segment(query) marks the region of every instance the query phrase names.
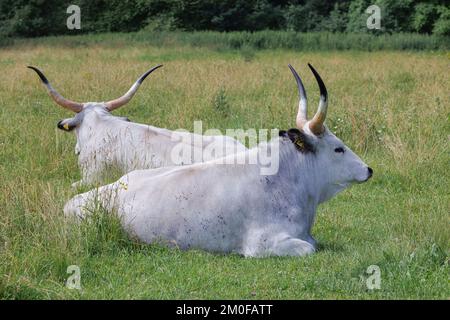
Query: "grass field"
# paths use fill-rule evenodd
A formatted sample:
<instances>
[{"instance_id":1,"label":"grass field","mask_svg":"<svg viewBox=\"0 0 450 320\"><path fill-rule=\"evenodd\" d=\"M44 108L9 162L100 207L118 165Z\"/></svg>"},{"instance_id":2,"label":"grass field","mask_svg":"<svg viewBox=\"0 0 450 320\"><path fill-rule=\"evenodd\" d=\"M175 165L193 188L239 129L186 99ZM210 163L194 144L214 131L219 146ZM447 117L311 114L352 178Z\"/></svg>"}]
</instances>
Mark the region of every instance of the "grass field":
<instances>
[{"instance_id":1,"label":"grass field","mask_svg":"<svg viewBox=\"0 0 450 320\"><path fill-rule=\"evenodd\" d=\"M189 46L153 47L143 43L104 45L100 42L73 47L54 38L50 41L35 41L29 46L26 41L0 49L0 239L0 299L69 298L222 298L257 299L364 298L450 298L449 271L450 221L449 169L450 57L448 52L362 52L354 51L300 52L285 50L213 50ZM143 245L126 238L115 218L99 215L76 227L68 223L61 212L64 204L73 194L69 186L80 177L74 152L75 137L56 128L56 122L71 115L52 103L34 73L25 67L30 64L40 67L52 83L64 96L77 101L104 101L123 94L140 74L151 66L161 63L165 65L146 80L131 103L116 112L135 121L172 129L181 128L192 130L194 120L203 120L203 128L289 128L294 126L297 98L295 83L287 67L288 62L294 65L304 80L310 102L310 114L318 103L318 88L306 65L309 61L319 70L327 85L331 97L327 125L374 169L374 177L370 182L352 187L319 208L313 234L319 242L319 252L305 258L280 258L248 259L233 255L218 255L197 251L184 252L155 245ZM68 265L78 265L81 270L81 290L71 290L65 287ZM381 289L372 291L366 287L367 267L377 264L381 271Z\"/></svg>"}]
</instances>

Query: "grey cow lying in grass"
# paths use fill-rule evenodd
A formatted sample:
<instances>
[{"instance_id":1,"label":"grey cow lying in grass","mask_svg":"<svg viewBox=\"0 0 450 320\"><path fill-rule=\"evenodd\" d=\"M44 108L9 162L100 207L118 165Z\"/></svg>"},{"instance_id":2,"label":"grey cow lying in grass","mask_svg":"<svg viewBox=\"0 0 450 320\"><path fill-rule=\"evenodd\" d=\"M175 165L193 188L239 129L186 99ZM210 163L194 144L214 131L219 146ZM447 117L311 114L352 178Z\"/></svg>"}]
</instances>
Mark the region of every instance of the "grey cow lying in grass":
<instances>
[{"instance_id":1,"label":"grey cow lying in grass","mask_svg":"<svg viewBox=\"0 0 450 320\"><path fill-rule=\"evenodd\" d=\"M129 102L132 98L145 78L162 65L158 65L145 72L122 97L106 102L94 102L80 103L69 100L61 96L51 85L43 73L35 67L29 67L37 73L52 99L59 105L75 113L75 117L61 120L58 124L59 129L69 132L75 132L77 140L75 149L82 175L82 180L73 184L73 187L84 185L104 183L111 169L117 169L121 175L137 169L157 168L166 166L181 165L211 160L241 151L246 150L245 146L235 139L221 135L211 136L195 134L187 132L173 131L142 124L130 122L127 118L114 116L111 112ZM180 141L186 149L191 155L179 157L174 153L174 146L180 147ZM216 152L205 152L207 148Z\"/></svg>"},{"instance_id":2,"label":"grey cow lying in grass","mask_svg":"<svg viewBox=\"0 0 450 320\"><path fill-rule=\"evenodd\" d=\"M327 91L318 73L310 66L320 88L321 97L318 110L312 120L307 120L307 103L305 91L300 78L294 69L290 66L297 82L300 98L297 120L297 128L285 131L267 144L261 143L258 147L219 159L187 166L133 171L114 183L76 196L67 203L64 210L66 215L85 217L90 202L96 199L108 212L117 212L127 232L147 243L163 240L175 244L182 249L197 248L215 252L235 252L246 256L257 257L270 255L287 256L301 256L315 252L316 242L311 234L317 206L352 184L367 181L372 175L372 170L324 125L327 108ZM241 160L259 156L265 150L278 155L279 166L277 172L271 175L260 175L262 163L244 164Z\"/></svg>"}]
</instances>

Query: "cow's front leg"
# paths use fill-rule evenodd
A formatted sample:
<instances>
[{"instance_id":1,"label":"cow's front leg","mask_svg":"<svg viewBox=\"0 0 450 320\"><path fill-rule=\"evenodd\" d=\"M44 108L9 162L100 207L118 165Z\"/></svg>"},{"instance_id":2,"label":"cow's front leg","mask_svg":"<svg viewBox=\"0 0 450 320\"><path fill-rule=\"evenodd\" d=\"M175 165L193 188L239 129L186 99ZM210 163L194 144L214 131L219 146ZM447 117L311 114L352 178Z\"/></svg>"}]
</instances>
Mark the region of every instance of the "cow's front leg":
<instances>
[{"instance_id":1,"label":"cow's front leg","mask_svg":"<svg viewBox=\"0 0 450 320\"><path fill-rule=\"evenodd\" d=\"M309 242L296 238L289 237L282 240L276 242L273 247L268 249L270 255L283 256L302 256L314 253L315 251L315 246Z\"/></svg>"},{"instance_id":2,"label":"cow's front leg","mask_svg":"<svg viewBox=\"0 0 450 320\"><path fill-rule=\"evenodd\" d=\"M252 257L277 256L302 256L313 253L315 250L314 242L310 242L297 238L293 237L289 234L281 231L273 232L274 229L281 229L272 227L270 232L263 230L255 230L249 233L242 251L245 256Z\"/></svg>"}]
</instances>

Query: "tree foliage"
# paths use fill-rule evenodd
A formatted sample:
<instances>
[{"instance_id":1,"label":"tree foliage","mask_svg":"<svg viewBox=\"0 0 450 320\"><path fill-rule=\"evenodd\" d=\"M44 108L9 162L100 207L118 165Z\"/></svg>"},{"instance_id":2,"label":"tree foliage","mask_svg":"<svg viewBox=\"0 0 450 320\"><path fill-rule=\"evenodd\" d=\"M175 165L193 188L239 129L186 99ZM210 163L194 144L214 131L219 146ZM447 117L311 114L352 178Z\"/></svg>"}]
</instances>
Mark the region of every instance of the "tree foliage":
<instances>
[{"instance_id":1,"label":"tree foliage","mask_svg":"<svg viewBox=\"0 0 450 320\"><path fill-rule=\"evenodd\" d=\"M364 32L379 33L412 32L445 35L450 35L450 8L445 0L422 1L418 0L332 0L328 1L316 0L75 0L71 1L49 0L0 0L0 36L36 36L92 32L129 32L143 29L160 30L172 30L176 29L189 31L200 30L227 31L288 30L300 32L318 31L339 32ZM82 29L78 31L68 30L66 20L69 15L66 10L70 4L77 4L81 9ZM365 10L374 3L381 8L381 30L370 30L365 26L368 15Z\"/></svg>"}]
</instances>

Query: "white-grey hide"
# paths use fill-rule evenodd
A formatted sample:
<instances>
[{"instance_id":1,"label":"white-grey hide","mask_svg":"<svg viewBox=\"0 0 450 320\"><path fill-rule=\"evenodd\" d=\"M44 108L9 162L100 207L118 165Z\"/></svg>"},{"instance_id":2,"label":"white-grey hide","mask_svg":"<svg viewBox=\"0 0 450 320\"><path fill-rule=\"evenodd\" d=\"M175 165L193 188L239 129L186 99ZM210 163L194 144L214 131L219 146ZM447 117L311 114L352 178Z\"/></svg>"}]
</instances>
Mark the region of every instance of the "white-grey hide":
<instances>
[{"instance_id":1,"label":"white-grey hide","mask_svg":"<svg viewBox=\"0 0 450 320\"><path fill-rule=\"evenodd\" d=\"M82 184L101 183L108 172L113 169L119 170L123 174L138 169L155 168L178 165L184 165L218 158L241 151L246 150L245 146L233 138L225 136L208 136L185 132L173 131L142 124L134 123L112 115L100 105L90 103L85 105L81 125L74 130L77 138L76 151L82 175ZM175 153L176 149L186 149L190 155L184 164ZM203 152L205 148L210 147L212 143L215 147L216 153ZM202 154L201 159L193 156L197 154Z\"/></svg>"},{"instance_id":2,"label":"white-grey hide","mask_svg":"<svg viewBox=\"0 0 450 320\"><path fill-rule=\"evenodd\" d=\"M272 255L287 256L302 256L316 251L316 243L311 233L318 205L329 199L352 184L366 181L372 176L372 170L340 140L323 125L323 119L316 117L309 121L305 120L301 127L284 132L269 143L269 150L279 150L279 170L275 175L261 176L261 164L223 164L221 159L180 167L133 171L114 183L76 196L65 205L64 211L67 216L86 217L95 198L107 212L119 215L125 229L133 236L146 243L160 241L177 246L182 249L196 248L213 252L238 253L246 256L257 257ZM254 154L263 149L263 144L255 148L228 156L238 158L236 163L242 158L254 158ZM320 88L323 95L322 110L326 110L326 92ZM305 109L307 97L303 94L301 107ZM311 127L320 132L315 134Z\"/></svg>"}]
</instances>

